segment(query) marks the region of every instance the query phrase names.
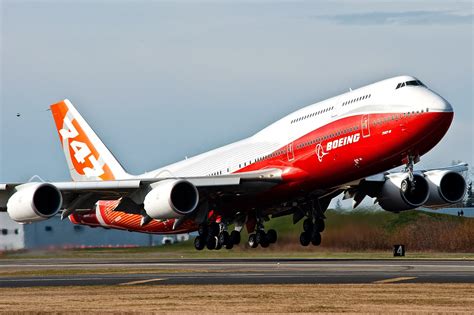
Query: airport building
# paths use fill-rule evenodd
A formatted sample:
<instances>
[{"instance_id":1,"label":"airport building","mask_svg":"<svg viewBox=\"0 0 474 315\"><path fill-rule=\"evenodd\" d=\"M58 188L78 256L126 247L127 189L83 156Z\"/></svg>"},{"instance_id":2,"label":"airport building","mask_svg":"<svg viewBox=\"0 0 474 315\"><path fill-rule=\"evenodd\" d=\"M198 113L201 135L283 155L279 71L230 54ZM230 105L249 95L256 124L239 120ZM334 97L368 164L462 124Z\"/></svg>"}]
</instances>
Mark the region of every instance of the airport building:
<instances>
[{"instance_id":1,"label":"airport building","mask_svg":"<svg viewBox=\"0 0 474 315\"><path fill-rule=\"evenodd\" d=\"M107 246L115 247L138 246L150 246L159 245L176 241L175 237L164 237L160 235L147 234L110 229L105 229L100 227L94 228L86 226L72 224L69 220L65 220L61 221L59 215L48 220L31 224L27 224L21 225L10 219L7 213L0 213L0 250L12 250L42 248L94 247ZM179 236L178 240L186 239L187 236Z\"/></svg>"}]
</instances>

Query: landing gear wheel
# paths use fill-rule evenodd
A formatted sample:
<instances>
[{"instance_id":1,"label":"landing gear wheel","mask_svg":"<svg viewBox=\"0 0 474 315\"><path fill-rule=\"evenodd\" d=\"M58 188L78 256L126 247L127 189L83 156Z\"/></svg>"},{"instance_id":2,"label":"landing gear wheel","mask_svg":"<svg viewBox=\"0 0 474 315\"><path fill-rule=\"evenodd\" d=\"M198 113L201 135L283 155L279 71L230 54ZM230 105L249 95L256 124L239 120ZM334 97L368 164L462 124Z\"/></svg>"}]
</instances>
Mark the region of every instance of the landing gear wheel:
<instances>
[{"instance_id":1,"label":"landing gear wheel","mask_svg":"<svg viewBox=\"0 0 474 315\"><path fill-rule=\"evenodd\" d=\"M199 224L198 228L198 232L199 236L204 237L207 235L208 231L208 226L205 224Z\"/></svg>"},{"instance_id":2,"label":"landing gear wheel","mask_svg":"<svg viewBox=\"0 0 474 315\"><path fill-rule=\"evenodd\" d=\"M232 231L230 235L231 241L232 241L234 245L236 245L240 244L241 238L241 233L235 230L233 231Z\"/></svg>"},{"instance_id":3,"label":"landing gear wheel","mask_svg":"<svg viewBox=\"0 0 474 315\"><path fill-rule=\"evenodd\" d=\"M230 239L229 233L227 231L223 231L219 234L218 239L219 237L219 244L221 245L225 245L229 243Z\"/></svg>"},{"instance_id":4,"label":"landing gear wheel","mask_svg":"<svg viewBox=\"0 0 474 315\"><path fill-rule=\"evenodd\" d=\"M205 243L201 237L199 236L197 236L194 241L194 245L196 250L203 250L206 244Z\"/></svg>"},{"instance_id":5,"label":"landing gear wheel","mask_svg":"<svg viewBox=\"0 0 474 315\"><path fill-rule=\"evenodd\" d=\"M250 234L249 237L248 241L248 245L252 248L256 248L258 245L256 238L256 234Z\"/></svg>"},{"instance_id":6,"label":"landing gear wheel","mask_svg":"<svg viewBox=\"0 0 474 315\"><path fill-rule=\"evenodd\" d=\"M218 241L217 237L215 236L208 236L207 240L206 241L206 245L207 249L211 250L216 249Z\"/></svg>"},{"instance_id":7,"label":"landing gear wheel","mask_svg":"<svg viewBox=\"0 0 474 315\"><path fill-rule=\"evenodd\" d=\"M266 248L269 247L270 244L266 238L264 239L260 242L260 244L262 248Z\"/></svg>"},{"instance_id":8,"label":"landing gear wheel","mask_svg":"<svg viewBox=\"0 0 474 315\"><path fill-rule=\"evenodd\" d=\"M311 233L313 229L313 224L312 219L308 218L303 221L303 230L306 232Z\"/></svg>"},{"instance_id":9,"label":"landing gear wheel","mask_svg":"<svg viewBox=\"0 0 474 315\"><path fill-rule=\"evenodd\" d=\"M266 233L262 230L258 230L256 233L256 241L258 244L262 244L262 243L266 242L267 238L267 237Z\"/></svg>"},{"instance_id":10,"label":"landing gear wheel","mask_svg":"<svg viewBox=\"0 0 474 315\"><path fill-rule=\"evenodd\" d=\"M302 232L300 235L300 244L303 246L308 246L311 240L311 235L307 232Z\"/></svg>"},{"instance_id":11,"label":"landing gear wheel","mask_svg":"<svg viewBox=\"0 0 474 315\"><path fill-rule=\"evenodd\" d=\"M267 235L267 239L270 244L276 243L277 239L277 233L274 229L270 229L269 231L268 229Z\"/></svg>"},{"instance_id":12,"label":"landing gear wheel","mask_svg":"<svg viewBox=\"0 0 474 315\"><path fill-rule=\"evenodd\" d=\"M229 250L233 248L234 244L231 242L230 242L226 244L225 247L225 248Z\"/></svg>"},{"instance_id":13,"label":"landing gear wheel","mask_svg":"<svg viewBox=\"0 0 474 315\"><path fill-rule=\"evenodd\" d=\"M320 233L324 231L325 229L325 221L322 219L317 219L315 222L315 228L314 230Z\"/></svg>"},{"instance_id":14,"label":"landing gear wheel","mask_svg":"<svg viewBox=\"0 0 474 315\"><path fill-rule=\"evenodd\" d=\"M314 232L311 237L311 241L312 245L317 246L319 246L321 243L321 234L318 232Z\"/></svg>"}]
</instances>

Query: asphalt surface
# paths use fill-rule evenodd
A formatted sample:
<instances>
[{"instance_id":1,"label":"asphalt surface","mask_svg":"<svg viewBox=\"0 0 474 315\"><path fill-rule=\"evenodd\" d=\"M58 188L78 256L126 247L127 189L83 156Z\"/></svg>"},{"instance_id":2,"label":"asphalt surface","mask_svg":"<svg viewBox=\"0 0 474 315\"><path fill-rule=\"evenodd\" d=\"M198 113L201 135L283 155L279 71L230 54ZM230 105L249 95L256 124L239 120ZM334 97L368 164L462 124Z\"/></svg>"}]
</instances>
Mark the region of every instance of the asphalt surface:
<instances>
[{"instance_id":1,"label":"asphalt surface","mask_svg":"<svg viewBox=\"0 0 474 315\"><path fill-rule=\"evenodd\" d=\"M90 259L56 259L18 260L0 260L0 287L21 287L86 285L155 285L178 284L198 285L209 284L294 284L391 283L474 283L474 260L407 260L403 259L371 260L327 259L199 259L121 260L117 261ZM33 271L43 275L31 275Z\"/></svg>"}]
</instances>

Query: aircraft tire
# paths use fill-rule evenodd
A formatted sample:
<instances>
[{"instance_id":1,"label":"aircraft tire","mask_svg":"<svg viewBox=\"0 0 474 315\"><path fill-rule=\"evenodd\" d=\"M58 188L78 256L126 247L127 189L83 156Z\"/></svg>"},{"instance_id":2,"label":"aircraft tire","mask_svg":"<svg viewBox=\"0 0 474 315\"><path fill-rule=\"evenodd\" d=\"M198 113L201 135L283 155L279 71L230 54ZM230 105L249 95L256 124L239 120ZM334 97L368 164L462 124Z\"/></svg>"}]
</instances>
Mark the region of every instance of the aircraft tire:
<instances>
[{"instance_id":1,"label":"aircraft tire","mask_svg":"<svg viewBox=\"0 0 474 315\"><path fill-rule=\"evenodd\" d=\"M229 250L233 248L234 244L231 242L230 242L226 244L225 247L225 248Z\"/></svg>"},{"instance_id":2,"label":"aircraft tire","mask_svg":"<svg viewBox=\"0 0 474 315\"><path fill-rule=\"evenodd\" d=\"M322 219L317 219L315 223L315 228L314 230L320 233L324 231L325 229L325 221Z\"/></svg>"},{"instance_id":3,"label":"aircraft tire","mask_svg":"<svg viewBox=\"0 0 474 315\"><path fill-rule=\"evenodd\" d=\"M267 234L267 238L269 243L272 244L276 243L277 239L277 232L273 229L269 229L271 230L268 230Z\"/></svg>"},{"instance_id":4,"label":"aircraft tire","mask_svg":"<svg viewBox=\"0 0 474 315\"><path fill-rule=\"evenodd\" d=\"M311 236L311 241L312 245L317 246L319 246L321 243L321 234L319 232L315 231Z\"/></svg>"},{"instance_id":5,"label":"aircraft tire","mask_svg":"<svg viewBox=\"0 0 474 315\"><path fill-rule=\"evenodd\" d=\"M311 235L307 232L302 232L300 235L300 244L303 246L308 246L310 244L311 240Z\"/></svg>"},{"instance_id":6,"label":"aircraft tire","mask_svg":"<svg viewBox=\"0 0 474 315\"><path fill-rule=\"evenodd\" d=\"M256 248L258 245L258 243L256 239L256 234L250 234L249 236L248 243L249 247L254 248Z\"/></svg>"},{"instance_id":7,"label":"aircraft tire","mask_svg":"<svg viewBox=\"0 0 474 315\"><path fill-rule=\"evenodd\" d=\"M203 250L206 244L205 243L201 237L199 236L197 236L194 241L194 245L196 250Z\"/></svg>"},{"instance_id":8,"label":"aircraft tire","mask_svg":"<svg viewBox=\"0 0 474 315\"><path fill-rule=\"evenodd\" d=\"M221 245L225 245L229 243L230 243L230 237L228 232L226 231L222 231L224 232L220 233L218 237L219 237L219 244Z\"/></svg>"},{"instance_id":9,"label":"aircraft tire","mask_svg":"<svg viewBox=\"0 0 474 315\"><path fill-rule=\"evenodd\" d=\"M218 242L217 237L213 236L208 236L206 243L206 245L207 249L211 250L216 249L216 246Z\"/></svg>"}]
</instances>

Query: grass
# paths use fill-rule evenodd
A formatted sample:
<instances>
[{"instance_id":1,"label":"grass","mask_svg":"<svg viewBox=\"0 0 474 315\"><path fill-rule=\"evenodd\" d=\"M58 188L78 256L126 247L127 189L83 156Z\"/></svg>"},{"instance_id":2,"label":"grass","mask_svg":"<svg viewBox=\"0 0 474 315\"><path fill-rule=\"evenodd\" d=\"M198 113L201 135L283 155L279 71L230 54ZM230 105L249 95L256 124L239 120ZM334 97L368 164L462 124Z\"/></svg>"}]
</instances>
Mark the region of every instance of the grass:
<instances>
[{"instance_id":1,"label":"grass","mask_svg":"<svg viewBox=\"0 0 474 315\"><path fill-rule=\"evenodd\" d=\"M176 314L245 313L340 313L344 312L359 313L430 313L471 313L474 308L474 284L397 284L324 285L320 284L298 285L177 285L156 286L148 285L128 286L48 287L0 289L0 313L24 312L37 314L45 312L64 313L78 312L85 313L158 313Z\"/></svg>"},{"instance_id":2,"label":"grass","mask_svg":"<svg viewBox=\"0 0 474 315\"><path fill-rule=\"evenodd\" d=\"M293 226L292 217L285 217L273 219L266 223L266 229L272 228L278 231L278 242L266 249L261 248L251 249L245 244L248 237L247 233L243 231L241 244L230 251L224 249L219 251L196 251L193 246L193 240L177 244L153 247L127 248L108 248L65 250L50 251L46 250L11 252L0 253L0 259L65 259L69 258L120 259L132 258L137 259L158 258L253 258L257 257L280 258L290 257L313 258L359 258L363 259L380 258L392 258L392 245L401 243L407 245L407 258L468 259L474 259L474 219L468 218L462 218L441 214L416 211L408 211L398 214L362 209L353 211L342 211L328 210L326 213L327 219L321 247L300 247L299 242L299 235L302 230L302 220Z\"/></svg>"}]
</instances>

